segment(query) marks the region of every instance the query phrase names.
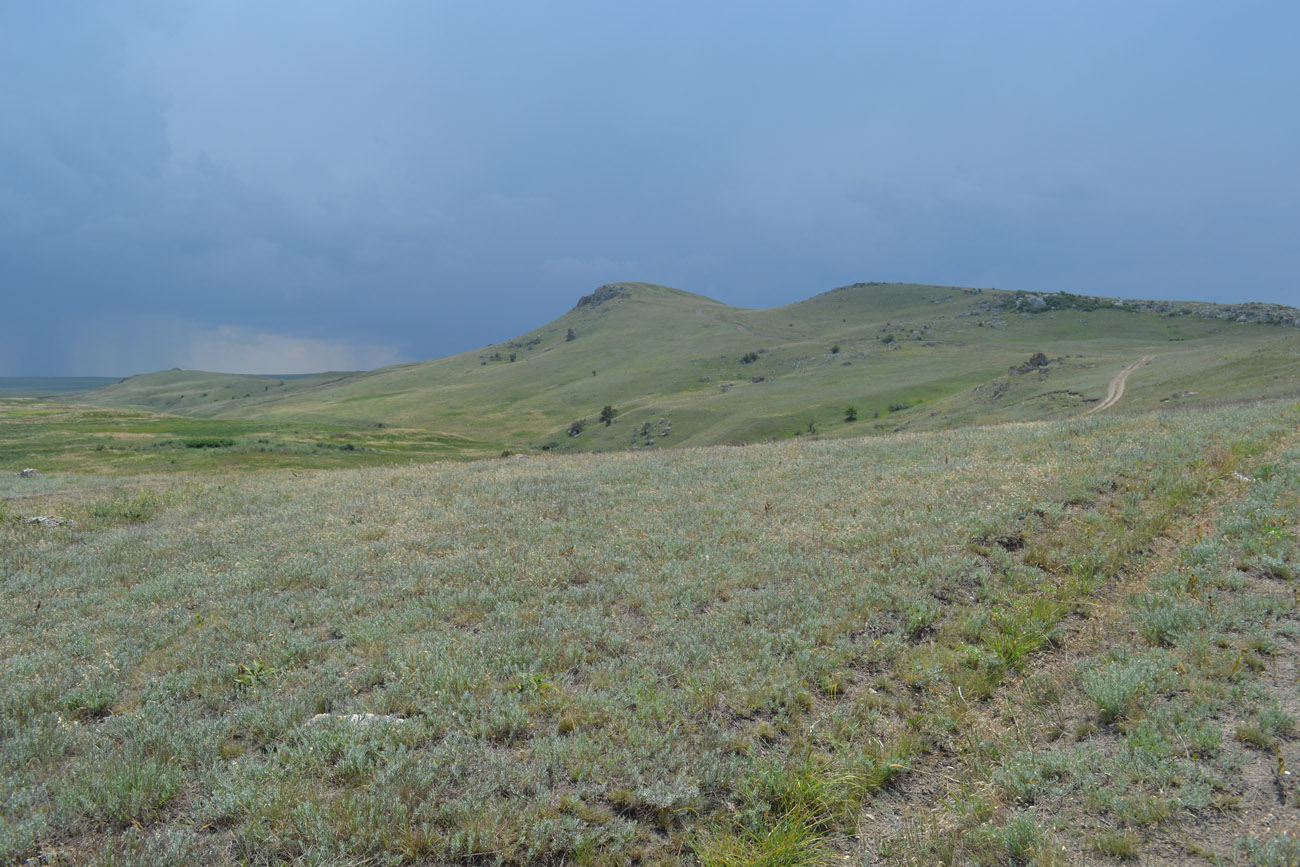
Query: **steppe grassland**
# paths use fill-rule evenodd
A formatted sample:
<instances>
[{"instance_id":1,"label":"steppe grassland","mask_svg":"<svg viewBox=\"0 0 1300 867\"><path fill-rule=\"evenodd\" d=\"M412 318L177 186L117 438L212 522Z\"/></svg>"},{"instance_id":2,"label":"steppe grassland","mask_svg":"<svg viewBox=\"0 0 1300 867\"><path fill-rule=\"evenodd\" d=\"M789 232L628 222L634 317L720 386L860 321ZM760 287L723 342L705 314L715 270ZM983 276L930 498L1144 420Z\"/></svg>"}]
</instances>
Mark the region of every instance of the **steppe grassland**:
<instances>
[{"instance_id":1,"label":"steppe grassland","mask_svg":"<svg viewBox=\"0 0 1300 867\"><path fill-rule=\"evenodd\" d=\"M501 445L424 430L350 427L323 423L277 422L194 418L136 410L64 404L41 398L0 397L0 468L17 470L29 466L48 473L134 474L192 472L219 472L232 469L267 470L293 468L356 467L400 463L479 458L501 453Z\"/></svg>"},{"instance_id":2,"label":"steppe grassland","mask_svg":"<svg viewBox=\"0 0 1300 867\"><path fill-rule=\"evenodd\" d=\"M1275 404L1244 410L1017 425L884 439L687 450L669 454L530 459L323 472L124 478L117 487L79 478L3 479L2 706L0 861L149 859L152 863L481 861L622 863L629 859L744 863L786 852L803 864L880 848L857 832L872 802L962 740L975 708L1013 699L1037 661L1066 653L1069 630L1180 521L1198 519L1233 483L1232 472L1267 464L1273 511L1232 545L1267 548L1280 581L1294 581L1294 502L1284 498L1300 479L1300 455L1271 453L1295 430L1297 408ZM959 851L994 864L1084 841L1033 812L1035 742L968 740L989 787L950 824L906 834L881 853L905 861ZM1099 690L1100 673L1125 676L1099 655L1068 660L1060 689L1097 695L1088 718L1101 727L1138 719L1142 688ZM1288 738L1287 713L1249 689L1254 667L1244 662L1224 670L1212 702L1241 704L1267 744ZM1093 849L1139 847L1164 822L1198 822L1202 801L1166 799L1162 814L1133 831L1099 804L1075 806L1101 818ZM1264 614L1202 657L1269 658ZM1148 627L1161 654L1197 620L1177 613ZM372 713L401 718L368 725L307 722L316 714ZM1246 749L1204 739L1222 777ZM71 527L37 527L16 519L44 512L73 518ZM1266 614L1279 629L1295 612L1282 598ZM1231 559L1228 542L1204 562L1221 573ZM1145 796L1150 779L1140 778L1124 796Z\"/></svg>"}]
</instances>

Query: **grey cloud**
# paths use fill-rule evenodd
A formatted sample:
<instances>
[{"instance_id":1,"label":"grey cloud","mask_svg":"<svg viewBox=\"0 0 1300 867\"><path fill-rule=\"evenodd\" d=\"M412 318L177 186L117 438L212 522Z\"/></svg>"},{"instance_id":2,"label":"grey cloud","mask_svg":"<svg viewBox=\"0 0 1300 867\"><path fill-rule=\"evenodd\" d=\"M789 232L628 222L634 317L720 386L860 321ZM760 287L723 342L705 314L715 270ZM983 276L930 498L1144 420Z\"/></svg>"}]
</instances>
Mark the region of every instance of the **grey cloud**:
<instances>
[{"instance_id":1,"label":"grey cloud","mask_svg":"<svg viewBox=\"0 0 1300 867\"><path fill-rule=\"evenodd\" d=\"M1296 287L1300 176L1292 166L1300 124L1286 107L1300 81L1300 10L1222 12L1179 4L1063 6L827 3L815 9L670 2L648 7L577 2L496 7L397 1L364 8L346 2L122 2L22 5L0 31L0 76L25 86L0 89L0 285L8 315L26 323L0 354L0 373L123 373L190 363L190 343L162 341L149 355L103 343L94 358L72 352L80 319L123 330L166 320L209 334L225 328L318 346L358 346L354 359L433 357L512 336L560 314L597 283L615 279L661 281L746 306L780 305L852 280L896 279L1138 296L1300 301Z\"/></svg>"}]
</instances>

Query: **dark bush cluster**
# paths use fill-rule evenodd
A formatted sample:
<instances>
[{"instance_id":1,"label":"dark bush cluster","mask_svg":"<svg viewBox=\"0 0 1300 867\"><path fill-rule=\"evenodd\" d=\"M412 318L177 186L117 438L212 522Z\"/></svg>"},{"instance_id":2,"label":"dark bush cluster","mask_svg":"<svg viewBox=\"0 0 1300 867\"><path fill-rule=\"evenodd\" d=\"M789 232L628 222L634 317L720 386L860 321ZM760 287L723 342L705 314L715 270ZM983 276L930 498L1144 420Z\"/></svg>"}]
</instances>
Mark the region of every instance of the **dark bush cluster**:
<instances>
[{"instance_id":1,"label":"dark bush cluster","mask_svg":"<svg viewBox=\"0 0 1300 867\"><path fill-rule=\"evenodd\" d=\"M234 446L234 439L217 437L198 437L196 438L188 438L183 441L186 448L224 448Z\"/></svg>"}]
</instances>

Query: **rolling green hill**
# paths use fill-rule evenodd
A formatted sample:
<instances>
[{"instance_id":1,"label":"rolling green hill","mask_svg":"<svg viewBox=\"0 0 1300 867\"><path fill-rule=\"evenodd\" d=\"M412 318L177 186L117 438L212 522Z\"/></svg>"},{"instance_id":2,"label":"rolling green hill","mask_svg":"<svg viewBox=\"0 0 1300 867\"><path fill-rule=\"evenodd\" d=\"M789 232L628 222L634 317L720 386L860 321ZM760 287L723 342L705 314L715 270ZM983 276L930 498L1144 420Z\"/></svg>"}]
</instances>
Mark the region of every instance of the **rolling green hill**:
<instances>
[{"instance_id":1,"label":"rolling green hill","mask_svg":"<svg viewBox=\"0 0 1300 867\"><path fill-rule=\"evenodd\" d=\"M1300 395L1300 311L1268 305L1175 304L903 284L854 284L788 306L759 310L738 308L683 291L638 282L603 286L558 319L513 340L454 356L371 371L283 379L174 370L138 376L79 397L87 403L213 418L326 423L362 427L418 428L512 449L595 450L754 442L812 433L835 436L1059 417L1083 412L1105 398L1111 377L1142 356L1155 357L1130 379L1120 410ZM612 425L598 423L604 406L618 410ZM569 435L573 421L587 422L578 436ZM858 421L845 421L848 407L856 409Z\"/></svg>"}]
</instances>

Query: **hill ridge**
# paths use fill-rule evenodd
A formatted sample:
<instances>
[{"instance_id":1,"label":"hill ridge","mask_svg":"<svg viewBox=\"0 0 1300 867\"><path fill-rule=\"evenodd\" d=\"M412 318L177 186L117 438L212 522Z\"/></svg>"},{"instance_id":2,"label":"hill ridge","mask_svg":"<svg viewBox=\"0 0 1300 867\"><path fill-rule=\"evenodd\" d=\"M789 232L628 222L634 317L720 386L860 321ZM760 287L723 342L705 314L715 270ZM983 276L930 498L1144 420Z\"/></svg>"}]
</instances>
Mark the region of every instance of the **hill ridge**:
<instances>
[{"instance_id":1,"label":"hill ridge","mask_svg":"<svg viewBox=\"0 0 1300 867\"><path fill-rule=\"evenodd\" d=\"M805 435L835 436L1062 417L1102 399L1112 375L1139 356L1159 355L1129 387L1122 411L1300 394L1300 336L1291 325L1300 324L1300 310L1279 305L1141 301L1056 293L877 282L849 284L779 308L748 309L656 283L618 282L599 286L559 317L515 338L459 354L369 371L320 374L292 379L177 371L141 375L79 397L87 403L216 418L314 421L359 426L404 426L502 444L504 450L600 450L751 442ZM1015 373L1040 352L1057 363ZM597 420L607 406L614 416Z\"/></svg>"}]
</instances>

